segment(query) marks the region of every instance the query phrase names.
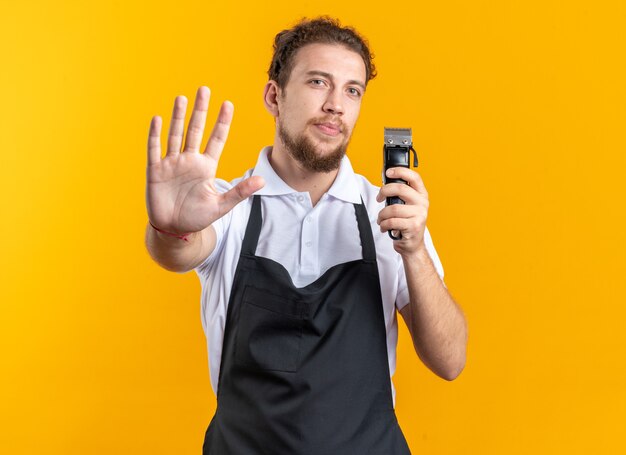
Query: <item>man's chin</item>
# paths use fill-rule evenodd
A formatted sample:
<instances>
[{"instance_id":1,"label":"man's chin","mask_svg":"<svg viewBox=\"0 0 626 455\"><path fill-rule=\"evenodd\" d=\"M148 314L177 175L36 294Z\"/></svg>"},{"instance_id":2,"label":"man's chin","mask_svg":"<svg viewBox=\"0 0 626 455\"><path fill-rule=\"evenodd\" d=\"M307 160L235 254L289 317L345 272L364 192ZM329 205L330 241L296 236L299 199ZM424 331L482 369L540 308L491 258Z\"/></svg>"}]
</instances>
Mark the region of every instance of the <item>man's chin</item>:
<instances>
[{"instance_id":1,"label":"man's chin","mask_svg":"<svg viewBox=\"0 0 626 455\"><path fill-rule=\"evenodd\" d=\"M289 153L303 168L313 172L328 173L338 169L346 151L347 145L342 139L343 133L336 136L325 135L324 140L320 140L320 135L312 132L306 131L298 137L292 137L279 125L279 135L282 141Z\"/></svg>"},{"instance_id":2,"label":"man's chin","mask_svg":"<svg viewBox=\"0 0 626 455\"><path fill-rule=\"evenodd\" d=\"M321 157L336 153L340 148L344 150L344 155L348 144L342 132L336 136L323 135L325 136L316 135L313 137L308 137L308 142L315 150L317 155Z\"/></svg>"}]
</instances>

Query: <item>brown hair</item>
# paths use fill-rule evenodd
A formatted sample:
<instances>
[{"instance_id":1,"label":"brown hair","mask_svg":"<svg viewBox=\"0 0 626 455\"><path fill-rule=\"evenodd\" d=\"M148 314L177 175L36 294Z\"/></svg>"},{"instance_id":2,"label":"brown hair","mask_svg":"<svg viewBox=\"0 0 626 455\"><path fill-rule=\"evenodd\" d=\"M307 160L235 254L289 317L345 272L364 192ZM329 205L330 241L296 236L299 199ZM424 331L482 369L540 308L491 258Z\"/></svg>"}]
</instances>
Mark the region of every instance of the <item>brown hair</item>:
<instances>
[{"instance_id":1,"label":"brown hair","mask_svg":"<svg viewBox=\"0 0 626 455\"><path fill-rule=\"evenodd\" d=\"M374 55L370 52L367 40L351 27L342 27L339 20L324 16L310 20L304 18L292 28L279 32L275 37L273 48L274 52L268 73L270 79L275 80L280 88L284 88L288 81L293 68L295 55L299 49L309 44L317 43L342 45L360 55L364 62L366 70L366 84L377 75L373 61Z\"/></svg>"}]
</instances>

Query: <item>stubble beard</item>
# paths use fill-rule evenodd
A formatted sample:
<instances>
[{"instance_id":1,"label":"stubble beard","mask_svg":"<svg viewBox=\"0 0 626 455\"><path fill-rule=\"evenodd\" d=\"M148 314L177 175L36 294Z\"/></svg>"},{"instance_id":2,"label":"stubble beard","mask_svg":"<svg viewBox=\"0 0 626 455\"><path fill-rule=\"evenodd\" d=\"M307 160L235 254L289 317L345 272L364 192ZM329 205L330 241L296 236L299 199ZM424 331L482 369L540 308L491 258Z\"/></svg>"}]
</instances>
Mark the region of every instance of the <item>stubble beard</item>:
<instances>
[{"instance_id":1,"label":"stubble beard","mask_svg":"<svg viewBox=\"0 0 626 455\"><path fill-rule=\"evenodd\" d=\"M323 155L319 154L315 145L309 138L302 133L298 135L291 135L284 127L281 122L278 122L278 134L287 151L304 169L314 172L327 173L338 169L341 163L342 158L345 156L349 141L349 139L340 144L333 150Z\"/></svg>"}]
</instances>

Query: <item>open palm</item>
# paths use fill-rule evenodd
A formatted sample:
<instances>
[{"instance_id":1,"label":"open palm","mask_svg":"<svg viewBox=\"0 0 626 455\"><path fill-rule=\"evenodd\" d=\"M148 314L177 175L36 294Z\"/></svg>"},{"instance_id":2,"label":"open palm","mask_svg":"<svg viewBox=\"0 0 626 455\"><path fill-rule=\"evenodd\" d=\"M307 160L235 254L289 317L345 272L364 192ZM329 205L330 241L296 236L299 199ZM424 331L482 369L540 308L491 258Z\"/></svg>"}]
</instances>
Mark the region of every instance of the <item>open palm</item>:
<instances>
[{"instance_id":1,"label":"open palm","mask_svg":"<svg viewBox=\"0 0 626 455\"><path fill-rule=\"evenodd\" d=\"M187 233L201 231L232 209L237 203L246 198L263 186L263 180L257 176L243 181L226 193L217 193L214 184L219 158L225 145L233 115L233 105L229 102L223 102L213 130L203 153L199 152L206 120L210 92L207 87L199 87L186 137L184 149L181 153L184 129L184 121L187 101L183 96L176 98L168 138L167 152L165 157L161 158L161 118L156 116L152 119L148 141L148 156L146 198L148 214L151 223L160 229L174 233Z\"/></svg>"}]
</instances>

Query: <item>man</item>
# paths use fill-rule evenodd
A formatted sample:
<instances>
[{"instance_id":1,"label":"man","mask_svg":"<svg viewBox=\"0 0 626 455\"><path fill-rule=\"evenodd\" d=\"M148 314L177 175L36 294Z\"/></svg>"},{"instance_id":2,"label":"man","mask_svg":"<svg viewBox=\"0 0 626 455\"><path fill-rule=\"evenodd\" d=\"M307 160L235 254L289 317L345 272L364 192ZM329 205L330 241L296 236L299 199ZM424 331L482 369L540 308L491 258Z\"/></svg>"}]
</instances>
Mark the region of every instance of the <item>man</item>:
<instances>
[{"instance_id":1,"label":"man","mask_svg":"<svg viewBox=\"0 0 626 455\"><path fill-rule=\"evenodd\" d=\"M151 256L167 270L183 272L195 269L202 282L202 322L207 337L212 385L217 395L217 409L204 439L204 454L406 454L410 451L395 417L393 385L397 336L396 308L408 325L418 357L437 375L452 381L464 368L467 334L465 317L444 286L442 268L425 225L429 198L419 174L406 168L390 169L388 175L409 182L375 187L353 171L345 154L367 84L376 74L367 44L356 32L327 17L303 22L277 35L263 102L276 123L274 145L263 149L254 168L230 183L215 179L219 158L226 141L233 113L232 103L224 102L204 152L199 154L210 91L205 87L199 88L182 153L185 101L181 96L175 102L166 156L161 158L160 142L161 118L152 118L148 146L147 205L150 222L145 239ZM407 204L385 207L384 199L398 195ZM386 234L390 230L399 231L403 239L392 241Z\"/></svg>"}]
</instances>

